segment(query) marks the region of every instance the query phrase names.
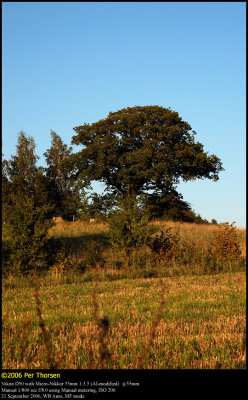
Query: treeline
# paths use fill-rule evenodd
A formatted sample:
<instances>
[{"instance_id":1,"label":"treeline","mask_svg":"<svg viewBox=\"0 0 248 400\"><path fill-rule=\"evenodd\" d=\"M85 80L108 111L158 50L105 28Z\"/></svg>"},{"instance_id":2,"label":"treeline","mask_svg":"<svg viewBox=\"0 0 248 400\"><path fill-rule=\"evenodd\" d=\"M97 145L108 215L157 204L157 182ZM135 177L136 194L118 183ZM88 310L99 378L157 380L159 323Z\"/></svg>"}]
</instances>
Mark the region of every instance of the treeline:
<instances>
[{"instance_id":1,"label":"treeline","mask_svg":"<svg viewBox=\"0 0 248 400\"><path fill-rule=\"evenodd\" d=\"M70 221L78 219L88 220L92 218L105 220L114 206L118 203L117 194L114 197L108 194L88 193L80 183L76 181L65 166L66 161L72 153L72 147L68 147L57 133L51 130L51 146L44 154L46 163L46 167L36 166L39 158L35 151L36 146L33 137L27 136L24 132L20 132L18 139L16 155L12 156L10 160L3 160L2 165L2 218L5 225L11 216L17 220L21 210L18 208L19 198L23 208L32 197L37 214L41 213L41 208L46 209L46 216L49 220L53 217L60 216L64 219ZM159 218L165 220L179 221L203 224L209 224L210 222L203 218L192 210L189 203L183 200L181 195L174 189L170 189L165 197L161 198L154 193L143 197L142 207L149 211L150 219L154 219ZM217 224L217 221L213 219L210 223Z\"/></svg>"},{"instance_id":2,"label":"treeline","mask_svg":"<svg viewBox=\"0 0 248 400\"><path fill-rule=\"evenodd\" d=\"M44 154L46 167L36 165L39 158L35 150L36 146L33 138L21 131L18 138L16 155L12 155L10 159L2 161L2 218L7 236L11 239L10 262L22 271L28 270L39 263L44 263L49 254L47 243L47 232L53 224L53 217L59 216L68 220L97 218L107 220L120 210L119 205L130 197L139 211L150 218L199 223L210 223L191 209L190 204L184 201L182 195L177 192L176 186L181 178L185 181L205 178L217 181L219 172L223 170L220 158L203 151L203 145L194 140L195 132L190 133L191 126L179 117L177 112L157 106L135 107L109 113L107 118L92 124L86 124L74 128L76 135L72 137L72 144L81 145L82 149L76 153L64 143L57 133L51 131L51 146ZM104 183L106 188L102 195L88 192L94 180ZM124 225L124 236L127 225Z\"/></svg>"},{"instance_id":3,"label":"treeline","mask_svg":"<svg viewBox=\"0 0 248 400\"><path fill-rule=\"evenodd\" d=\"M39 194L39 204L48 204L52 214L70 220L78 218L104 218L124 199L129 195L142 197L141 207L150 213L150 219L159 218L180 221L200 223L208 223L208 221L195 213L176 188L181 179L185 181L207 178L217 182L219 173L223 170L221 160L216 156L204 151L202 144L195 141L196 132L192 131L191 126L180 117L177 112L158 106L137 106L109 113L108 117L91 124L86 124L73 128L76 133L70 142L82 148L76 153L72 153L72 148L65 145L57 133L51 132L52 139L51 146L44 154L47 167L37 167L38 157L35 153L34 139L21 132L18 139L17 154L8 161L3 160L3 195L4 213L13 203L13 194L22 189L27 194ZM94 193L90 195L88 191L95 180L105 185L105 192L101 195Z\"/></svg>"}]
</instances>

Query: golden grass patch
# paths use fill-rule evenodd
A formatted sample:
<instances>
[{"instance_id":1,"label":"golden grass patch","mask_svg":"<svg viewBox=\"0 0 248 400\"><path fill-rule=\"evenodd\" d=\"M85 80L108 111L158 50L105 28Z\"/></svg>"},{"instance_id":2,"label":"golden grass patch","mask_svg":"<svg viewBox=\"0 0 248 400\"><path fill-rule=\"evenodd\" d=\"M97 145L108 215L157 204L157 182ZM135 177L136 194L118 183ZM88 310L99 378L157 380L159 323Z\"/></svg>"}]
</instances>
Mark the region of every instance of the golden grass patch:
<instances>
[{"instance_id":1,"label":"golden grass patch","mask_svg":"<svg viewBox=\"0 0 248 400\"><path fill-rule=\"evenodd\" d=\"M192 277L178 277L158 279L140 279L109 282L99 282L96 289L93 283L63 285L45 286L40 281L39 298L40 317L37 313L37 295L32 288L27 298L27 288L13 289L9 287L3 290L3 368L17 369L22 368L47 368L52 361L60 369L85 369L95 368L134 369L138 368L157 369L193 369L197 368L212 369L219 368L228 369L245 368L246 346L246 279L244 273L230 273L210 276ZM101 331L101 323L105 315L108 321L108 329ZM42 321L49 336L47 344L41 329ZM46 350L49 346L55 360L49 360ZM164 297L161 291L164 286Z\"/></svg>"}]
</instances>

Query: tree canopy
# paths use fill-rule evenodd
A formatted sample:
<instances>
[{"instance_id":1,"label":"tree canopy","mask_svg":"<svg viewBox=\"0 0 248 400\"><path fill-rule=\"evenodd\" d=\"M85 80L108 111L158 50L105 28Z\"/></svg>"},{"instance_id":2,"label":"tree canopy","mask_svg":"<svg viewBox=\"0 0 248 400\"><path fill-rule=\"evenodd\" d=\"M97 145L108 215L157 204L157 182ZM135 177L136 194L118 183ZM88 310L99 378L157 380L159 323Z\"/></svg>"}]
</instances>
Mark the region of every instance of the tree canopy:
<instances>
[{"instance_id":1,"label":"tree canopy","mask_svg":"<svg viewBox=\"0 0 248 400\"><path fill-rule=\"evenodd\" d=\"M107 192L125 195L129 193L141 194L150 192L161 198L165 197L174 192L175 194L175 185L179 183L180 179L186 181L205 178L217 181L219 172L223 170L221 160L215 155L210 155L203 150L203 145L195 140L196 132L192 131L191 126L180 117L176 111L158 106L136 106L131 108L125 108L116 112L110 112L106 118L95 123L74 127L75 134L72 139L72 144L83 145L82 149L68 158L67 164L75 179L82 182L85 186L94 181L99 181L105 183Z\"/></svg>"},{"instance_id":2,"label":"tree canopy","mask_svg":"<svg viewBox=\"0 0 248 400\"><path fill-rule=\"evenodd\" d=\"M72 148L64 144L60 136L55 132L51 130L51 146L44 154L46 160L47 168L45 168L47 180L49 185L49 190L51 198L55 206L55 211L56 215L68 219L72 219L77 216L81 201L79 191L76 184L70 178L70 173L64 169L62 162L68 158L72 152Z\"/></svg>"}]
</instances>

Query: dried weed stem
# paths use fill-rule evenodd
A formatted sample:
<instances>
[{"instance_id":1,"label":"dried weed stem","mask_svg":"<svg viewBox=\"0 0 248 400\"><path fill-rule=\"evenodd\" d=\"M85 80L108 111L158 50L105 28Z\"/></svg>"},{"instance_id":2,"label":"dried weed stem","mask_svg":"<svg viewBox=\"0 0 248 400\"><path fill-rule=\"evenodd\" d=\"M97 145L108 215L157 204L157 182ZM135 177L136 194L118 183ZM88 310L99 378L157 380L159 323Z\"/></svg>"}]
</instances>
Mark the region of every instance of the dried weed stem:
<instances>
[{"instance_id":1,"label":"dried weed stem","mask_svg":"<svg viewBox=\"0 0 248 400\"><path fill-rule=\"evenodd\" d=\"M93 313L93 317L95 321L99 331L98 336L100 354L100 358L98 362L97 367L100 369L104 369L107 367L110 360L111 355L108 349L106 341L108 332L109 330L109 321L106 315L102 316L100 316L99 305L97 301L97 283L95 280L95 282L92 294Z\"/></svg>"}]
</instances>

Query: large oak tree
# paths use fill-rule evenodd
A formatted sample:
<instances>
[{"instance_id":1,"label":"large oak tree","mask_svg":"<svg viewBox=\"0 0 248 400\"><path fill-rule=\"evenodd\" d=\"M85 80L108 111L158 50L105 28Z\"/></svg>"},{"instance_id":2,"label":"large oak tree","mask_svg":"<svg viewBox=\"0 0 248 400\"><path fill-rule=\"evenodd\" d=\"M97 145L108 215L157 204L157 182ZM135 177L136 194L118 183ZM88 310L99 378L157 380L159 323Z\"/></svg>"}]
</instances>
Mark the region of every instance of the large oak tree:
<instances>
[{"instance_id":1,"label":"large oak tree","mask_svg":"<svg viewBox=\"0 0 248 400\"><path fill-rule=\"evenodd\" d=\"M137 194L146 193L151 193L158 198L164 198L175 191L175 187L181 179L185 181L207 178L217 181L219 172L223 170L221 160L215 155L210 155L203 150L203 145L195 140L196 132L192 131L191 126L180 117L177 112L158 106L137 106L130 108L125 108L116 112L110 112L108 117L95 123L74 127L76 134L72 139L72 143L84 146L79 152L71 155L68 160L68 166L75 179L88 186L92 181L99 181L105 183L107 192L125 195L129 193Z\"/></svg>"}]
</instances>

